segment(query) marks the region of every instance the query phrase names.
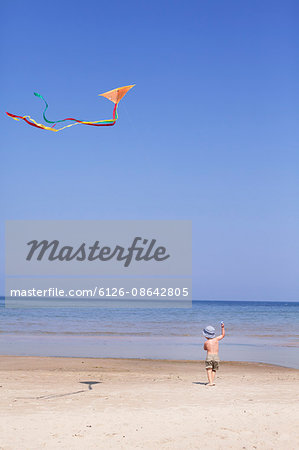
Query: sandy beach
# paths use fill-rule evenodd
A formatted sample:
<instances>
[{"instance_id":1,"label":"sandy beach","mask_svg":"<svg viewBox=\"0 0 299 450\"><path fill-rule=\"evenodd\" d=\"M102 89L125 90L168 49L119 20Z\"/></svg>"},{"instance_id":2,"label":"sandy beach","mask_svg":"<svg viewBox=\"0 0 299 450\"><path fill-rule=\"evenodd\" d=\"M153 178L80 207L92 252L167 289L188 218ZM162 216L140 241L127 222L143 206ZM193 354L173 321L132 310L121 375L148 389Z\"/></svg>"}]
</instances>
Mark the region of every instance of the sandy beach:
<instances>
[{"instance_id":1,"label":"sandy beach","mask_svg":"<svg viewBox=\"0 0 299 450\"><path fill-rule=\"evenodd\" d=\"M221 449L225 448L242 449L294 449L299 447L298 424L299 415L297 406L299 371L271 365L255 363L222 362L215 387L206 386L204 362L142 360L61 358L1 356L0 361L0 389L1 401L0 448L4 450L27 449L128 449L199 449L204 448Z\"/></svg>"}]
</instances>

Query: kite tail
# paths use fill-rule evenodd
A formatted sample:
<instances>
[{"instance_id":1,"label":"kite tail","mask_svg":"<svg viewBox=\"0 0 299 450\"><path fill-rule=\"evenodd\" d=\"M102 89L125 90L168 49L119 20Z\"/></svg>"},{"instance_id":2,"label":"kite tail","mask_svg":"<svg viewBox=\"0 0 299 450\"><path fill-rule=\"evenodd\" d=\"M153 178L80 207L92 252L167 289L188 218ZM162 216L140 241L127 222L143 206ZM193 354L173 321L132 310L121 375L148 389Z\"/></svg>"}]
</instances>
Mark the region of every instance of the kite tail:
<instances>
[{"instance_id":1,"label":"kite tail","mask_svg":"<svg viewBox=\"0 0 299 450\"><path fill-rule=\"evenodd\" d=\"M34 93L35 96L40 98L44 101L45 105L45 108L43 112L43 117L46 122L49 123L55 124L57 122L52 122L47 120L45 115L47 108L48 110L48 105L46 101L43 97L43 96L35 92Z\"/></svg>"},{"instance_id":2,"label":"kite tail","mask_svg":"<svg viewBox=\"0 0 299 450\"><path fill-rule=\"evenodd\" d=\"M78 119L72 118L66 118L61 120L55 121L49 121L46 117L46 112L48 108L48 104L41 94L35 93L33 94L37 97L42 99L45 105L43 113L43 117L46 123L51 124L51 127L43 124L37 123L34 119L27 115L25 116L21 116L6 112L8 116L15 120L24 120L28 124L37 128L56 132L71 127L75 125L82 124L93 126L114 126L118 118L118 114L117 110L119 102L124 96L134 85L130 85L128 86L124 86L99 95L102 96L114 103L113 115L113 119L94 121L83 121ZM58 129L55 128L57 123L65 122L66 121L70 121L75 122L68 125L66 125Z\"/></svg>"},{"instance_id":3,"label":"kite tail","mask_svg":"<svg viewBox=\"0 0 299 450\"><path fill-rule=\"evenodd\" d=\"M50 124L55 124L67 121L74 121L74 122L86 124L91 125L98 123L99 124L101 123L106 124L112 124L113 121L118 119L114 119L114 117L113 115L113 119L103 120L94 122L86 121L81 121L74 118L66 118L61 120L53 121L48 120L45 114L48 108L48 104L42 95L35 92L34 93L35 96L40 98L44 101L45 105L45 108L43 112L43 117L46 122Z\"/></svg>"},{"instance_id":4,"label":"kite tail","mask_svg":"<svg viewBox=\"0 0 299 450\"><path fill-rule=\"evenodd\" d=\"M72 126L82 124L99 127L98 126L114 126L118 118L117 108L118 104L116 103L113 110L113 119L109 121L112 123L101 123L104 121L99 121L91 122L81 121L74 119L72 119L76 122L57 129L54 128L56 124L56 123L50 127L38 123L33 119L29 116L21 116L6 112L7 115L15 120L23 120L28 124L35 127L40 129L52 131L57 132ZM70 119L65 119L68 120Z\"/></svg>"},{"instance_id":5,"label":"kite tail","mask_svg":"<svg viewBox=\"0 0 299 450\"><path fill-rule=\"evenodd\" d=\"M7 115L15 120L23 120L28 124L37 128L45 130L57 131L59 130L55 130L42 124L37 123L36 121L29 116L20 116L10 113L6 112Z\"/></svg>"}]
</instances>

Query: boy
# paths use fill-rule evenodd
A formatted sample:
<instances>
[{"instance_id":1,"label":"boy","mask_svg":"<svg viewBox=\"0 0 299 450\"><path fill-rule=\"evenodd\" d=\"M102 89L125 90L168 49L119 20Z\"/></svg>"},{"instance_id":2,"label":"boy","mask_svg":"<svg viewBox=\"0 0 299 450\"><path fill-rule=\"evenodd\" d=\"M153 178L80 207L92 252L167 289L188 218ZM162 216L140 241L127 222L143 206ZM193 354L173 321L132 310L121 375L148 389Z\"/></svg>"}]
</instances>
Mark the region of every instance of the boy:
<instances>
[{"instance_id":1,"label":"boy","mask_svg":"<svg viewBox=\"0 0 299 450\"><path fill-rule=\"evenodd\" d=\"M203 331L203 334L207 340L204 344L204 348L207 352L207 354L205 362L205 366L207 371L208 381L209 381L208 386L215 386L214 380L215 378L216 372L219 368L219 363L220 361L218 353L219 349L219 341L224 338L225 334L224 324L225 323L221 322L222 334L216 337L215 334L215 328L211 326L207 326Z\"/></svg>"}]
</instances>

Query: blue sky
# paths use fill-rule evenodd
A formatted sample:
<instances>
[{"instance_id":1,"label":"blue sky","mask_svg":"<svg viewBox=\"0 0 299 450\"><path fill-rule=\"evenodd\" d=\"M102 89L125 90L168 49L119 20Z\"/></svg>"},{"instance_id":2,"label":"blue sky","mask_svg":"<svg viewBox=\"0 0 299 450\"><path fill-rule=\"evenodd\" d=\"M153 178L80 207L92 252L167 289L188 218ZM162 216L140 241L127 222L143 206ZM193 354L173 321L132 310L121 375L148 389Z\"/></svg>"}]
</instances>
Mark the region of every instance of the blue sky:
<instances>
[{"instance_id":1,"label":"blue sky","mask_svg":"<svg viewBox=\"0 0 299 450\"><path fill-rule=\"evenodd\" d=\"M1 203L2 255L4 220L12 219L191 219L193 223L193 254L194 297L200 299L267 300L299 300L299 226L298 28L299 4L295 1L197 1L184 2L175 1L79 2L7 2L1 6L1 69L0 77L2 114L0 119L1 135ZM134 82L135 87L119 105L119 121L115 127L101 128L78 126L60 133L44 132L7 118L4 111L41 118L42 102L33 95L34 90L45 96L49 104L48 117L53 120L68 116L92 120L111 118L111 103L96 94Z\"/></svg>"}]
</instances>

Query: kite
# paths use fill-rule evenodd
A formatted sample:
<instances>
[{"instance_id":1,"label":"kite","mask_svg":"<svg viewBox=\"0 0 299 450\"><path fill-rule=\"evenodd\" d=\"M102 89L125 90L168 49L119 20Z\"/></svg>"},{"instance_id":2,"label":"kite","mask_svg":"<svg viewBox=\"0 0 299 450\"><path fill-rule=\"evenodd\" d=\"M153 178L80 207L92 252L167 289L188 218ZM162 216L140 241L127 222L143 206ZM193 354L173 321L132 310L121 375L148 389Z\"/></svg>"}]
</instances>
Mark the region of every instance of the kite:
<instances>
[{"instance_id":1,"label":"kite","mask_svg":"<svg viewBox=\"0 0 299 450\"><path fill-rule=\"evenodd\" d=\"M23 120L30 125L41 129L46 130L57 132L73 126L81 124L93 126L114 126L118 118L117 109L119 102L131 88L136 85L127 85L98 95L106 98L114 103L114 107L113 112L112 119L93 121L85 121L69 117L64 119L55 121L51 121L46 118L46 112L48 108L48 104L41 94L35 93L33 94L38 98L42 99L45 104L45 108L43 112L43 119L49 124L53 124L48 126L43 124L37 123L34 119L29 116L21 116L6 112L7 115L16 121ZM70 121L74 123L72 123L61 127L62 128L55 129L56 124L60 123Z\"/></svg>"}]
</instances>

